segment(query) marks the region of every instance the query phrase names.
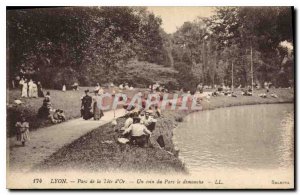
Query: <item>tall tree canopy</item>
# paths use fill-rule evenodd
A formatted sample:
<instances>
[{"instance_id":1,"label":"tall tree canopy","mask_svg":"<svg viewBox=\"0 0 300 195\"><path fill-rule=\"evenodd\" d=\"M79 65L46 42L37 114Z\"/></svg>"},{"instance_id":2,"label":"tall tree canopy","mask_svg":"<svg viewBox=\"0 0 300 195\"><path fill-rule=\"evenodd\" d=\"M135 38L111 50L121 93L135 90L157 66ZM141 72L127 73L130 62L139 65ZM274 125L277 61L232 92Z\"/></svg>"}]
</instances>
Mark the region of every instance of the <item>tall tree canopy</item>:
<instances>
[{"instance_id":1,"label":"tall tree canopy","mask_svg":"<svg viewBox=\"0 0 300 195\"><path fill-rule=\"evenodd\" d=\"M146 7L67 7L63 8L47 8L16 10L8 10L7 15L7 58L9 78L13 78L20 73L42 81L46 87L59 88L64 84L69 85L76 81L83 85L92 85L98 82L119 82L136 78L142 78L145 85L149 84L154 81L145 77L153 74L146 74L147 70L153 70L156 64L163 66L159 71L167 71L159 75L169 75L174 87L177 79L179 86L189 90L194 89L199 82L213 86L219 84L242 86L251 85L253 72L255 84L270 81L277 86L287 87L294 81L294 73L293 48L286 46L293 44L293 10L289 7L216 7L213 16L185 22L175 33L167 34L161 27L162 19L147 11ZM142 72L140 77L132 77L134 71L127 69L134 67ZM146 61L148 63L135 63L128 66L128 63ZM158 76L156 80L165 79ZM235 80L232 84L232 74ZM136 66L145 66L147 69Z\"/></svg>"},{"instance_id":2,"label":"tall tree canopy","mask_svg":"<svg viewBox=\"0 0 300 195\"><path fill-rule=\"evenodd\" d=\"M66 8L42 8L36 9L14 10L8 11L7 27L8 41L7 49L8 55L9 72L11 77L16 73L22 72L31 77L35 77L50 87L60 87L63 83L70 84L77 80L84 85L88 85L97 82L105 82L112 81L119 71L130 59L134 58L155 63L161 64L163 60L163 42L160 32L161 19L150 13L144 8L136 7L68 7Z\"/></svg>"}]
</instances>

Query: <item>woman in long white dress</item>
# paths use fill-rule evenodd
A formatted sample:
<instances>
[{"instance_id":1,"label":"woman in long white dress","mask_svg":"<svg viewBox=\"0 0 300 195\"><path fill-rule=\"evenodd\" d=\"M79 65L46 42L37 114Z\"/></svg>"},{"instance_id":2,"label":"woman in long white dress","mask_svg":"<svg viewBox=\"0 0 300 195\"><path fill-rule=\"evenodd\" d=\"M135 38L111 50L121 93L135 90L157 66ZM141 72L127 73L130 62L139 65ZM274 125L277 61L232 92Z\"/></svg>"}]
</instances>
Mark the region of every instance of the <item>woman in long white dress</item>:
<instances>
[{"instance_id":1,"label":"woman in long white dress","mask_svg":"<svg viewBox=\"0 0 300 195\"><path fill-rule=\"evenodd\" d=\"M33 86L34 84L31 78L30 81L28 83L28 97L33 97Z\"/></svg>"},{"instance_id":2,"label":"woman in long white dress","mask_svg":"<svg viewBox=\"0 0 300 195\"><path fill-rule=\"evenodd\" d=\"M22 93L23 86L25 82L23 78L21 78L21 81L20 79L19 84L21 91Z\"/></svg>"},{"instance_id":3,"label":"woman in long white dress","mask_svg":"<svg viewBox=\"0 0 300 195\"><path fill-rule=\"evenodd\" d=\"M22 89L21 97L23 97L27 98L28 96L28 84L26 79L25 78Z\"/></svg>"},{"instance_id":4,"label":"woman in long white dress","mask_svg":"<svg viewBox=\"0 0 300 195\"><path fill-rule=\"evenodd\" d=\"M32 86L32 97L37 98L38 96L38 90L37 85L34 81L33 83Z\"/></svg>"},{"instance_id":5,"label":"woman in long white dress","mask_svg":"<svg viewBox=\"0 0 300 195\"><path fill-rule=\"evenodd\" d=\"M65 92L66 92L66 85L64 84L62 88L62 91Z\"/></svg>"}]
</instances>

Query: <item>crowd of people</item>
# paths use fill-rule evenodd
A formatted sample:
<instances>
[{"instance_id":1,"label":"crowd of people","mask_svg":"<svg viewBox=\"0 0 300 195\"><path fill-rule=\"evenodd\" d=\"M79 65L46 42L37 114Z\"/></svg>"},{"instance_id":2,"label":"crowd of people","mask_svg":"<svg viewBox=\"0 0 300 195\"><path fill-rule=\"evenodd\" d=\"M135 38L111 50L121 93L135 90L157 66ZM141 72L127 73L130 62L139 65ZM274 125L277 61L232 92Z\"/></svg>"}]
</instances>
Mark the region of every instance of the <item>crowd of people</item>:
<instances>
[{"instance_id":1,"label":"crowd of people","mask_svg":"<svg viewBox=\"0 0 300 195\"><path fill-rule=\"evenodd\" d=\"M126 111L126 120L122 128L115 130L120 133L119 142L122 143L127 143L140 146L142 147L152 145L155 141L157 144L157 140L152 140L151 136L154 130L158 118L161 117L161 111L158 105L154 105L151 107L146 109L146 103L147 96L151 93L157 93L162 101L164 93L168 93L168 89L158 83L149 86L149 88L143 92L139 91L138 93L142 98L142 106L130 106L126 102L123 107ZM66 121L65 112L61 109L54 109L51 102L50 92L48 92L44 95L41 83L37 81L37 85L32 79L29 80L22 78L19 83L22 97L44 97L42 105L38 111L38 117L48 120L54 124L60 123ZM85 90L85 94L81 99L81 117L85 120L93 119L96 120L100 120L104 115L103 111L99 108L98 96L105 94L104 88L97 83L91 95L89 90ZM195 92L185 91L182 89L179 91L179 95L185 93L190 94L192 98L197 98L197 103L199 104L204 100L208 101L212 97L220 96L237 97L236 90L235 91L225 85L215 86L216 90L209 90L210 88L201 84L199 84L195 90ZM20 119L15 125L17 129L17 140L20 141L24 146L29 137L29 123L24 115L21 115ZM112 82L108 85L114 95L116 90L121 93L123 90L133 90L134 88L126 83L121 84L116 88ZM258 94L259 97L266 98L269 96L275 98L279 97L274 93L270 93L270 87L271 83L265 83L264 87L266 91L265 93ZM244 89L240 88L242 96L253 96L252 86L249 86ZM78 83L74 83L71 88L74 90L78 90ZM163 139L159 141L162 148L163 144ZM67 91L65 85L63 87L63 91ZM182 100L180 96L178 101Z\"/></svg>"},{"instance_id":2,"label":"crowd of people","mask_svg":"<svg viewBox=\"0 0 300 195\"><path fill-rule=\"evenodd\" d=\"M44 97L43 89L42 86L41 82L37 81L39 82L34 81L31 79L29 79L29 81L25 78L21 78L20 82L19 80L19 85L21 92L21 97L24 98L31 98Z\"/></svg>"},{"instance_id":3,"label":"crowd of people","mask_svg":"<svg viewBox=\"0 0 300 195\"><path fill-rule=\"evenodd\" d=\"M132 145L136 145L140 147L144 147L157 146L156 142L157 143L158 143L160 147L164 147L164 143L163 140L159 142L155 139L152 135L155 130L156 124L159 117L161 117L161 111L156 107L155 106L155 111L153 111L154 109L150 107L150 108L146 110L144 108L140 108L136 109L135 107L128 108L130 107L124 107L128 113L125 115L126 119L122 128L120 129L115 130L120 133L120 135L118 139L119 142L124 144L128 143Z\"/></svg>"}]
</instances>

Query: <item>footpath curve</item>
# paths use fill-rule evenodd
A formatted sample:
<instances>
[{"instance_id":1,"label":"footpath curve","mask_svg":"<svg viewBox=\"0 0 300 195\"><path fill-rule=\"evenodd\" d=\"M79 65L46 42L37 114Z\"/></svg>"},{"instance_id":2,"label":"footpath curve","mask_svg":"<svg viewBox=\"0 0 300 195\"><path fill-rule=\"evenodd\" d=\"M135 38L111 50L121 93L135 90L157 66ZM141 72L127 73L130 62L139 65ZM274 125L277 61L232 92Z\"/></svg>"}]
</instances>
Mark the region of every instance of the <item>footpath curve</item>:
<instances>
[{"instance_id":1,"label":"footpath curve","mask_svg":"<svg viewBox=\"0 0 300 195\"><path fill-rule=\"evenodd\" d=\"M26 142L26 146L22 147L20 142L15 141L17 137L7 138L7 145L9 153L7 157L9 171L18 172L26 172L36 165L42 162L52 154L64 146L71 143L82 136L91 131L97 128L110 122L114 119L114 111L108 111L103 114L105 115L98 121L92 120L83 120L82 118L69 120L65 122L55 125L49 127L41 128L37 129L36 131L30 132L30 141ZM125 115L125 109L116 109L115 112L115 118L121 117Z\"/></svg>"}]
</instances>

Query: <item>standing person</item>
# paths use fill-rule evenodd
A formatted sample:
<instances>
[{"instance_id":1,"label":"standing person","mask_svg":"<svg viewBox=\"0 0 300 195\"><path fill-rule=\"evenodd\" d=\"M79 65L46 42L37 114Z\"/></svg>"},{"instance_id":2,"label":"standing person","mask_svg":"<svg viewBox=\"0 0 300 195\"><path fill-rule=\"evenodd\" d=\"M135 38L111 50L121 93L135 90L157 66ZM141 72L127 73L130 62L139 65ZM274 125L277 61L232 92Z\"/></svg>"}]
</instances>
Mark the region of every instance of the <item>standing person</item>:
<instances>
[{"instance_id":1,"label":"standing person","mask_svg":"<svg viewBox=\"0 0 300 195\"><path fill-rule=\"evenodd\" d=\"M85 96L80 100L82 100L81 109L82 116L84 120L87 120L93 117L93 114L91 113L92 103L92 97L88 95L89 91L90 90L85 90Z\"/></svg>"},{"instance_id":2,"label":"standing person","mask_svg":"<svg viewBox=\"0 0 300 195\"><path fill-rule=\"evenodd\" d=\"M28 83L28 97L33 97L33 82L31 78L30 81Z\"/></svg>"},{"instance_id":3,"label":"standing person","mask_svg":"<svg viewBox=\"0 0 300 195\"><path fill-rule=\"evenodd\" d=\"M38 96L38 88L35 82L33 82L32 85L32 97L37 98Z\"/></svg>"},{"instance_id":4,"label":"standing person","mask_svg":"<svg viewBox=\"0 0 300 195\"><path fill-rule=\"evenodd\" d=\"M64 84L62 88L62 91L65 92L66 90L66 85Z\"/></svg>"},{"instance_id":5,"label":"standing person","mask_svg":"<svg viewBox=\"0 0 300 195\"><path fill-rule=\"evenodd\" d=\"M94 90L95 93L98 93L100 88L100 84L98 83L97 83Z\"/></svg>"},{"instance_id":6,"label":"standing person","mask_svg":"<svg viewBox=\"0 0 300 195\"><path fill-rule=\"evenodd\" d=\"M19 87L22 93L23 86L25 82L24 78L22 77L20 81L19 82Z\"/></svg>"},{"instance_id":7,"label":"standing person","mask_svg":"<svg viewBox=\"0 0 300 195\"><path fill-rule=\"evenodd\" d=\"M93 114L94 120L99 120L103 115L103 113L101 109L99 108L98 103L98 92L96 91L93 92L95 93L92 99L93 101Z\"/></svg>"},{"instance_id":8,"label":"standing person","mask_svg":"<svg viewBox=\"0 0 300 195\"><path fill-rule=\"evenodd\" d=\"M104 94L104 90L100 85L98 92L99 95L103 95Z\"/></svg>"},{"instance_id":9,"label":"standing person","mask_svg":"<svg viewBox=\"0 0 300 195\"><path fill-rule=\"evenodd\" d=\"M26 79L25 79L23 84L22 85L22 90L21 97L25 97L26 99L28 96L28 84Z\"/></svg>"},{"instance_id":10,"label":"standing person","mask_svg":"<svg viewBox=\"0 0 300 195\"><path fill-rule=\"evenodd\" d=\"M38 81L37 85L38 93L38 97L44 97L43 89L40 81Z\"/></svg>"},{"instance_id":11,"label":"standing person","mask_svg":"<svg viewBox=\"0 0 300 195\"><path fill-rule=\"evenodd\" d=\"M29 140L29 124L26 120L25 116L21 115L20 119L22 119L18 122L17 122L15 126L16 126L17 130L17 141L20 141L21 142L23 146L25 146L25 142Z\"/></svg>"}]
</instances>

